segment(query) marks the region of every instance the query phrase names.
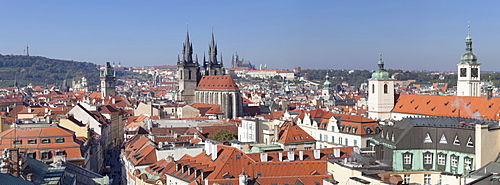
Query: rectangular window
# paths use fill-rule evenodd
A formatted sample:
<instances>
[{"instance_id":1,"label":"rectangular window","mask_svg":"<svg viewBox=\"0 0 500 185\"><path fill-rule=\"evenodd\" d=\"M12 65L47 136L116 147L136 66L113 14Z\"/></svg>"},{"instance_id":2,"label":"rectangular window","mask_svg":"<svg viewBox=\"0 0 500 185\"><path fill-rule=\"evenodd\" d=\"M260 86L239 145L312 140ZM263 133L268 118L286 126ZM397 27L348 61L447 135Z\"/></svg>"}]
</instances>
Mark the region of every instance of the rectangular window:
<instances>
[{"instance_id":1,"label":"rectangular window","mask_svg":"<svg viewBox=\"0 0 500 185\"><path fill-rule=\"evenodd\" d=\"M472 168L471 169L472 165L472 159L467 157L465 158L464 159L464 169L467 170L471 170Z\"/></svg>"},{"instance_id":2,"label":"rectangular window","mask_svg":"<svg viewBox=\"0 0 500 185\"><path fill-rule=\"evenodd\" d=\"M41 159L49 159L49 152L41 152Z\"/></svg>"},{"instance_id":3,"label":"rectangular window","mask_svg":"<svg viewBox=\"0 0 500 185\"><path fill-rule=\"evenodd\" d=\"M22 144L22 140L18 139L14 140L13 139L13 144Z\"/></svg>"},{"instance_id":4,"label":"rectangular window","mask_svg":"<svg viewBox=\"0 0 500 185\"><path fill-rule=\"evenodd\" d=\"M50 139L48 138L42 138L41 142L44 144L50 143Z\"/></svg>"},{"instance_id":5,"label":"rectangular window","mask_svg":"<svg viewBox=\"0 0 500 185\"><path fill-rule=\"evenodd\" d=\"M426 185L430 185L431 183L431 174L424 174L424 184Z\"/></svg>"},{"instance_id":6,"label":"rectangular window","mask_svg":"<svg viewBox=\"0 0 500 185\"><path fill-rule=\"evenodd\" d=\"M28 139L28 144L36 144L36 142L37 144L36 139Z\"/></svg>"},{"instance_id":7,"label":"rectangular window","mask_svg":"<svg viewBox=\"0 0 500 185\"><path fill-rule=\"evenodd\" d=\"M451 157L451 167L455 167L455 169L458 165L458 157L453 155Z\"/></svg>"},{"instance_id":8,"label":"rectangular window","mask_svg":"<svg viewBox=\"0 0 500 185\"><path fill-rule=\"evenodd\" d=\"M345 141L345 145L348 146L348 139L346 137Z\"/></svg>"},{"instance_id":9,"label":"rectangular window","mask_svg":"<svg viewBox=\"0 0 500 185\"><path fill-rule=\"evenodd\" d=\"M438 162L437 160L438 165L445 165L446 161L445 163L446 157L444 154L439 154L438 157Z\"/></svg>"},{"instance_id":10,"label":"rectangular window","mask_svg":"<svg viewBox=\"0 0 500 185\"><path fill-rule=\"evenodd\" d=\"M334 138L335 140L334 136L331 136L331 140L333 144L334 142Z\"/></svg>"},{"instance_id":11,"label":"rectangular window","mask_svg":"<svg viewBox=\"0 0 500 185\"><path fill-rule=\"evenodd\" d=\"M322 134L320 134L319 137L319 141L322 141Z\"/></svg>"},{"instance_id":12,"label":"rectangular window","mask_svg":"<svg viewBox=\"0 0 500 185\"><path fill-rule=\"evenodd\" d=\"M354 146L357 146L357 140L352 141L354 142Z\"/></svg>"},{"instance_id":13,"label":"rectangular window","mask_svg":"<svg viewBox=\"0 0 500 185\"><path fill-rule=\"evenodd\" d=\"M339 142L337 143L342 144L343 143L342 140L342 138L339 138Z\"/></svg>"},{"instance_id":14,"label":"rectangular window","mask_svg":"<svg viewBox=\"0 0 500 185\"><path fill-rule=\"evenodd\" d=\"M404 164L411 164L412 162L412 155L410 154L404 154Z\"/></svg>"},{"instance_id":15,"label":"rectangular window","mask_svg":"<svg viewBox=\"0 0 500 185\"><path fill-rule=\"evenodd\" d=\"M56 143L63 143L64 142L64 138L56 138Z\"/></svg>"},{"instance_id":16,"label":"rectangular window","mask_svg":"<svg viewBox=\"0 0 500 185\"><path fill-rule=\"evenodd\" d=\"M56 150L55 154L56 156L60 156L64 155L64 151L62 150Z\"/></svg>"},{"instance_id":17,"label":"rectangular window","mask_svg":"<svg viewBox=\"0 0 500 185\"><path fill-rule=\"evenodd\" d=\"M327 142L328 136L329 135L325 135L324 140L326 142Z\"/></svg>"},{"instance_id":18,"label":"rectangular window","mask_svg":"<svg viewBox=\"0 0 500 185\"><path fill-rule=\"evenodd\" d=\"M404 177L404 182L402 183L406 184L409 184L410 182L410 174L405 174Z\"/></svg>"},{"instance_id":19,"label":"rectangular window","mask_svg":"<svg viewBox=\"0 0 500 185\"><path fill-rule=\"evenodd\" d=\"M432 164L432 154L431 153L428 153L424 154L424 164Z\"/></svg>"},{"instance_id":20,"label":"rectangular window","mask_svg":"<svg viewBox=\"0 0 500 185\"><path fill-rule=\"evenodd\" d=\"M236 160L240 160L241 155L236 155Z\"/></svg>"}]
</instances>

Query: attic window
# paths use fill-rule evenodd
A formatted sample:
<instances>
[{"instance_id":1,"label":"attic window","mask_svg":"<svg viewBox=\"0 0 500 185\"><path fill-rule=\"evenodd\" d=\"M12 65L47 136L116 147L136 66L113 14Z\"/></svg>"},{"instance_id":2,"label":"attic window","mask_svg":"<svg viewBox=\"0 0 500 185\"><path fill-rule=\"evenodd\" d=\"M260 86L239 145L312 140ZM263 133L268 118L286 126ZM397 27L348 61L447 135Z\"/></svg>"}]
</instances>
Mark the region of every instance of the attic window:
<instances>
[{"instance_id":1,"label":"attic window","mask_svg":"<svg viewBox=\"0 0 500 185\"><path fill-rule=\"evenodd\" d=\"M442 136L439 142L439 143L443 144L447 144L447 142L446 138L444 134L442 134Z\"/></svg>"},{"instance_id":2,"label":"attic window","mask_svg":"<svg viewBox=\"0 0 500 185\"><path fill-rule=\"evenodd\" d=\"M488 107L488 108L492 108L493 103L492 105L491 103Z\"/></svg>"},{"instance_id":3,"label":"attic window","mask_svg":"<svg viewBox=\"0 0 500 185\"><path fill-rule=\"evenodd\" d=\"M398 107L401 108L404 106L402 105L400 106Z\"/></svg>"},{"instance_id":4,"label":"attic window","mask_svg":"<svg viewBox=\"0 0 500 185\"><path fill-rule=\"evenodd\" d=\"M415 100L411 100L410 103L412 104L414 101Z\"/></svg>"},{"instance_id":5,"label":"attic window","mask_svg":"<svg viewBox=\"0 0 500 185\"><path fill-rule=\"evenodd\" d=\"M37 144L36 139L28 139L28 144L36 144L36 142Z\"/></svg>"},{"instance_id":6,"label":"attic window","mask_svg":"<svg viewBox=\"0 0 500 185\"><path fill-rule=\"evenodd\" d=\"M445 105L443 106L447 106L449 103L449 102L447 102L443 104Z\"/></svg>"},{"instance_id":7,"label":"attic window","mask_svg":"<svg viewBox=\"0 0 500 185\"><path fill-rule=\"evenodd\" d=\"M418 109L419 106L416 106L414 109L416 109L414 110Z\"/></svg>"},{"instance_id":8,"label":"attic window","mask_svg":"<svg viewBox=\"0 0 500 185\"><path fill-rule=\"evenodd\" d=\"M460 145L460 141L459 140L458 135L456 135L454 140L453 145Z\"/></svg>"},{"instance_id":9,"label":"attic window","mask_svg":"<svg viewBox=\"0 0 500 185\"><path fill-rule=\"evenodd\" d=\"M426 104L430 104L431 101L430 100L426 102Z\"/></svg>"},{"instance_id":10,"label":"attic window","mask_svg":"<svg viewBox=\"0 0 500 185\"><path fill-rule=\"evenodd\" d=\"M427 133L424 139L424 143L432 143L432 140L429 134L430 133Z\"/></svg>"},{"instance_id":11,"label":"attic window","mask_svg":"<svg viewBox=\"0 0 500 185\"><path fill-rule=\"evenodd\" d=\"M436 107L434 107L430 110L433 111L434 111Z\"/></svg>"},{"instance_id":12,"label":"attic window","mask_svg":"<svg viewBox=\"0 0 500 185\"><path fill-rule=\"evenodd\" d=\"M59 143L63 143L64 142L64 138L56 138L56 141L54 142Z\"/></svg>"},{"instance_id":13,"label":"attic window","mask_svg":"<svg viewBox=\"0 0 500 185\"><path fill-rule=\"evenodd\" d=\"M454 109L450 112L454 113L456 110L457 109Z\"/></svg>"},{"instance_id":14,"label":"attic window","mask_svg":"<svg viewBox=\"0 0 500 185\"><path fill-rule=\"evenodd\" d=\"M50 139L48 138L42 138L41 142L45 144L50 143Z\"/></svg>"},{"instance_id":15,"label":"attic window","mask_svg":"<svg viewBox=\"0 0 500 185\"><path fill-rule=\"evenodd\" d=\"M473 138L469 137L466 145L468 147L474 147L474 145L472 141L472 139Z\"/></svg>"},{"instance_id":16,"label":"attic window","mask_svg":"<svg viewBox=\"0 0 500 185\"><path fill-rule=\"evenodd\" d=\"M471 102L470 102L466 104L467 107L470 106Z\"/></svg>"}]
</instances>

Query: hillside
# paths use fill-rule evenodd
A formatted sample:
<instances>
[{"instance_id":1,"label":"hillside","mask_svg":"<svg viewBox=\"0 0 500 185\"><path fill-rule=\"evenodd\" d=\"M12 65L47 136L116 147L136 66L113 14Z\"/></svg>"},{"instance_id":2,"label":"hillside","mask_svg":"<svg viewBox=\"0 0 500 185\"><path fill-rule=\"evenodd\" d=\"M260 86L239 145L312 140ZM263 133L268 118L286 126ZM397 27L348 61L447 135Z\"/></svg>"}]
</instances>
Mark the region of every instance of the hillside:
<instances>
[{"instance_id":1,"label":"hillside","mask_svg":"<svg viewBox=\"0 0 500 185\"><path fill-rule=\"evenodd\" d=\"M65 60L52 59L44 57L38 56L10 55L0 55L0 87L13 87L16 77L19 86L22 87L27 85L30 83L34 85L43 85L47 84L52 85L61 85L66 78L68 85L71 85L72 80L78 81L83 76L87 78L89 86L92 91L99 83L99 74L98 65L88 62L80 62ZM132 76L132 74L127 71L116 72L118 79L128 74ZM148 78L144 74L143 78ZM135 73L133 76L138 77Z\"/></svg>"}]
</instances>

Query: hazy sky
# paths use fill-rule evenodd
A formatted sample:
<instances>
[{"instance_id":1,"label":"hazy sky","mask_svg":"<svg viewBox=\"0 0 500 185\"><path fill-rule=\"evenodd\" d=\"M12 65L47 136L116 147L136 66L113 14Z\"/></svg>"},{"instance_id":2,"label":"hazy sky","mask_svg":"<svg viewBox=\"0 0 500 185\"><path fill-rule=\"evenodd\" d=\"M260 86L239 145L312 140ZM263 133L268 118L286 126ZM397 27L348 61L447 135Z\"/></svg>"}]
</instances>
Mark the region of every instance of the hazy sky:
<instances>
[{"instance_id":1,"label":"hazy sky","mask_svg":"<svg viewBox=\"0 0 500 185\"><path fill-rule=\"evenodd\" d=\"M120 61L125 66L175 65L186 35L186 23L189 23L189 30L194 51L199 54L200 61L207 51L211 33L211 25L214 25L215 37L226 67L230 67L231 56L236 52L242 57L256 65L267 64L268 68L290 69L294 67L340 69L375 69L381 51L387 68L410 70L456 70L456 66L465 50L465 38L467 34L467 21L471 21L470 32L474 42L473 47L483 70L492 71L500 71L500 6L500 2L494 1L376 1L372 0L360 1L292 1L231 1L190 1L56 1L18 0L20 1L0 1L0 54L23 54L24 47L29 44L30 54L53 58L92 62L102 64L107 61Z\"/></svg>"}]
</instances>

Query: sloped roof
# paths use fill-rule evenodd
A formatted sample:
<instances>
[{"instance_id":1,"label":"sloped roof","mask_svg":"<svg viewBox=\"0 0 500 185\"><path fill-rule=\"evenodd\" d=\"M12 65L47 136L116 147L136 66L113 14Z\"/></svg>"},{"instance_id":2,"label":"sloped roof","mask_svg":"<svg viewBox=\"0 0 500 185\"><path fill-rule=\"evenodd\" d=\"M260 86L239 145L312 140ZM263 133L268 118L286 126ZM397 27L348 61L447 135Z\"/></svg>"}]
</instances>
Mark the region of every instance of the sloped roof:
<instances>
[{"instance_id":1,"label":"sloped roof","mask_svg":"<svg viewBox=\"0 0 500 185\"><path fill-rule=\"evenodd\" d=\"M287 143L306 142L316 142L316 140L297 125L290 122L285 122L285 123L280 129L279 133L280 133L278 142L283 143Z\"/></svg>"},{"instance_id":2,"label":"sloped roof","mask_svg":"<svg viewBox=\"0 0 500 185\"><path fill-rule=\"evenodd\" d=\"M215 89L220 90L239 90L238 86L236 84L230 75L226 75L222 76L203 76L200 81L198 85L197 90L211 90Z\"/></svg>"},{"instance_id":3,"label":"sloped roof","mask_svg":"<svg viewBox=\"0 0 500 185\"><path fill-rule=\"evenodd\" d=\"M492 97L489 101L487 97L457 96L422 95L400 95L396 100L396 102L392 112L413 114L426 115L442 116L455 117L476 118L495 120L499 120L498 113L500 110L500 97Z\"/></svg>"}]
</instances>

